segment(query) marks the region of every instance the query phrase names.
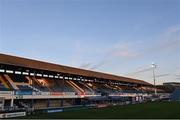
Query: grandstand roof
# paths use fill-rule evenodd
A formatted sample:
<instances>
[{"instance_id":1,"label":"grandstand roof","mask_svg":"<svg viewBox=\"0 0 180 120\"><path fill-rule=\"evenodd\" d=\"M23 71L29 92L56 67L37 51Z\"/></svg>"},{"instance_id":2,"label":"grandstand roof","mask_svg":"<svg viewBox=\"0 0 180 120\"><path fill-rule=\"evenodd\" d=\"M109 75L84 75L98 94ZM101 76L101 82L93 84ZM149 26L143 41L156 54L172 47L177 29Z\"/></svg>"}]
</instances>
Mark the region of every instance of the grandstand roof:
<instances>
[{"instance_id":1,"label":"grandstand roof","mask_svg":"<svg viewBox=\"0 0 180 120\"><path fill-rule=\"evenodd\" d=\"M56 72L62 73L66 73L70 74L83 76L90 77L94 77L102 79L106 79L118 81L133 83L138 84L147 85L151 85L151 84L144 81L131 78L123 77L115 75L104 73L88 70L66 66L46 62L35 60L19 57L4 54L0 54L0 64L3 64L16 66L29 68L36 69L51 71Z\"/></svg>"}]
</instances>

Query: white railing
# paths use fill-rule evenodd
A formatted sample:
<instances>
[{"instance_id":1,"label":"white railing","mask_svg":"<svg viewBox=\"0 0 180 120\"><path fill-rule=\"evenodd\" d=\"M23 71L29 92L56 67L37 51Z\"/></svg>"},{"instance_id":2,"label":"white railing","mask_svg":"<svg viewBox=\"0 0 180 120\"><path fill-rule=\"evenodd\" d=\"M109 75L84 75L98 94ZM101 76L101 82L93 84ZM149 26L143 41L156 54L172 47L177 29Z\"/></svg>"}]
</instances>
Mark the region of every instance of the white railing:
<instances>
[{"instance_id":1,"label":"white railing","mask_svg":"<svg viewBox=\"0 0 180 120\"><path fill-rule=\"evenodd\" d=\"M0 97L3 97L5 99L33 99L31 98L35 99L42 98L42 99L47 98L81 98L93 96L101 96L101 94L95 93L81 94L77 94L74 92L34 92L26 94L26 91L24 95L23 92L23 91L19 94L18 92L10 91L0 91ZM151 96L151 94L137 93L113 93L108 96L127 96L131 97L138 96L142 96L146 97L147 96ZM170 94L166 93L161 93L163 94L159 94L160 96L165 97L169 97Z\"/></svg>"},{"instance_id":2,"label":"white railing","mask_svg":"<svg viewBox=\"0 0 180 120\"><path fill-rule=\"evenodd\" d=\"M34 99L43 98L41 99L48 98L81 98L89 96L100 96L98 93L97 95L92 93L93 94L87 94L89 95L84 94L80 95L75 93L76 92L32 92L31 94L31 92L27 94L24 90L25 94L23 94L23 91L19 93L16 91L17 92L11 91L0 91L0 97L3 97L5 99Z\"/></svg>"}]
</instances>

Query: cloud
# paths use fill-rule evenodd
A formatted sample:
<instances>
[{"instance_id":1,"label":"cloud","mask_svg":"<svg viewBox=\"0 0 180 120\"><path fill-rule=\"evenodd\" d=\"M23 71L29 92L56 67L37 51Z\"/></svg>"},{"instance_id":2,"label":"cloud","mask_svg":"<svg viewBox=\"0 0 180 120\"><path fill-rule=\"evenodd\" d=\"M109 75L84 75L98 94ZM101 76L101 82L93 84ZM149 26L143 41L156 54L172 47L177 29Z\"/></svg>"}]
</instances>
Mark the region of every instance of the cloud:
<instances>
[{"instance_id":1,"label":"cloud","mask_svg":"<svg viewBox=\"0 0 180 120\"><path fill-rule=\"evenodd\" d=\"M94 65L89 69L94 70L110 62L108 61L110 60L104 59L106 60L103 60Z\"/></svg>"},{"instance_id":2,"label":"cloud","mask_svg":"<svg viewBox=\"0 0 180 120\"><path fill-rule=\"evenodd\" d=\"M138 54L136 53L131 52L133 51L125 50L116 50L112 52L112 56L117 57L128 58L132 58L138 56Z\"/></svg>"},{"instance_id":3,"label":"cloud","mask_svg":"<svg viewBox=\"0 0 180 120\"><path fill-rule=\"evenodd\" d=\"M143 55L150 54L156 52L154 53L167 52L175 52L173 51L179 48L180 48L180 25L175 25L177 26L172 26L168 28L162 33L160 34L158 38L156 38L157 40L152 43L151 47L148 48L144 50L145 51L141 54Z\"/></svg>"},{"instance_id":4,"label":"cloud","mask_svg":"<svg viewBox=\"0 0 180 120\"><path fill-rule=\"evenodd\" d=\"M152 68L146 68L141 70L140 70L136 72L126 74L126 76L133 75L137 75L137 74L149 71L152 71Z\"/></svg>"},{"instance_id":5,"label":"cloud","mask_svg":"<svg viewBox=\"0 0 180 120\"><path fill-rule=\"evenodd\" d=\"M94 70L99 68L110 63L114 60L117 59L121 59L125 60L137 57L138 55L138 53L134 51L133 52L132 45L135 43L129 42L125 41L127 42L116 43L111 46L113 47L109 47L111 48L105 52L107 53L105 53L104 56L101 61L97 62L98 63L91 64L91 68L90 66L89 69Z\"/></svg>"},{"instance_id":6,"label":"cloud","mask_svg":"<svg viewBox=\"0 0 180 120\"><path fill-rule=\"evenodd\" d=\"M138 56L138 52L135 52L137 51L133 48L133 44L134 44L136 43L132 42L127 41L123 43L121 42L122 43L117 43L113 46L111 51L108 53L112 56L110 57L117 57L126 59L129 58L133 58Z\"/></svg>"},{"instance_id":7,"label":"cloud","mask_svg":"<svg viewBox=\"0 0 180 120\"><path fill-rule=\"evenodd\" d=\"M160 34L148 45L148 43L144 43L144 42L139 40L127 41L127 40L122 42L122 39L120 42L112 44L108 50L106 49L104 53L104 57L101 56L100 60L92 61L87 63L87 62L81 64L80 67L83 68L87 68L93 70L97 69L110 63L114 61L119 59L121 62L122 65L125 62L129 62L135 60L133 59L139 60L143 58L144 57L149 56L155 54L167 53L172 52L177 49L180 48L180 34L178 34L180 31L180 25L176 25L168 28L163 32ZM146 68L133 73L140 73L146 71ZM149 70L148 68L147 71Z\"/></svg>"},{"instance_id":8,"label":"cloud","mask_svg":"<svg viewBox=\"0 0 180 120\"><path fill-rule=\"evenodd\" d=\"M166 77L171 75L169 74L160 74L158 75L154 76L156 77Z\"/></svg>"},{"instance_id":9,"label":"cloud","mask_svg":"<svg viewBox=\"0 0 180 120\"><path fill-rule=\"evenodd\" d=\"M83 68L87 68L91 66L93 64L89 62L90 63L83 63L78 67Z\"/></svg>"},{"instance_id":10,"label":"cloud","mask_svg":"<svg viewBox=\"0 0 180 120\"><path fill-rule=\"evenodd\" d=\"M145 45L145 43L143 44L147 47L143 48L143 46L139 46L139 49L137 53L137 57L132 57L131 60L134 60L133 58L137 58L136 60L141 61L141 59L142 59L148 56L152 56L152 58L157 55L158 55L160 58L163 53L167 56L168 56L172 53L177 53L178 55L178 50L180 50L180 25L176 25L168 28L162 32L157 37L153 39L149 45ZM142 74L139 73L143 73L144 78L145 77L147 77L146 73L143 72L145 72L150 70L152 68L146 67L146 68L142 68L134 72L132 72L124 75L130 76L128 77L137 76L142 77ZM162 74L156 76L159 77L163 77L165 79L169 77L172 77L172 75L168 74ZM176 73L179 74L178 69L179 61L177 64L177 66L172 66ZM160 73L165 70L158 69L159 73ZM163 62L167 60L166 59L162 59ZM169 59L176 59L179 60L176 58L172 58L172 57ZM177 78L171 78L172 80ZM137 45L136 42L135 44ZM150 74L152 73L147 73ZM160 62L159 64L161 64ZM170 65L169 67L171 67Z\"/></svg>"},{"instance_id":11,"label":"cloud","mask_svg":"<svg viewBox=\"0 0 180 120\"><path fill-rule=\"evenodd\" d=\"M166 34L168 34L175 33L179 31L180 33L180 25L177 25L169 27L167 31L166 30Z\"/></svg>"}]
</instances>

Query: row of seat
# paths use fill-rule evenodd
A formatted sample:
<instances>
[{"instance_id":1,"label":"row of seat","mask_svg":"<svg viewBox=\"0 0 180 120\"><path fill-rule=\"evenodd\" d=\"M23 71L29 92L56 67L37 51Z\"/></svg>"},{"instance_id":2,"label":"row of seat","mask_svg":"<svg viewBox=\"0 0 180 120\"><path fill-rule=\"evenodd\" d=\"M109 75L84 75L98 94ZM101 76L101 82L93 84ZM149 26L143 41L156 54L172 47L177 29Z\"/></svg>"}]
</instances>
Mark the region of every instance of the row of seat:
<instances>
[{"instance_id":1,"label":"row of seat","mask_svg":"<svg viewBox=\"0 0 180 120\"><path fill-rule=\"evenodd\" d=\"M140 93L146 91L151 90L153 89L149 87L143 87L140 89L132 87L126 86L118 86L105 84L95 83L91 83L79 81L68 81L60 79L39 78L38 78L27 76L17 75L9 74L11 75L7 75L13 81L11 84L16 84L11 86L10 86L10 82L9 84L7 79L6 81L9 86L10 90L15 90L17 89L11 87L16 85L16 86L19 90L24 91L22 90L29 91L33 91L52 92L74 92L82 94L82 92L90 94L91 93L105 93L109 94L114 93ZM4 85L3 81L0 80L0 90L3 91L8 90Z\"/></svg>"}]
</instances>

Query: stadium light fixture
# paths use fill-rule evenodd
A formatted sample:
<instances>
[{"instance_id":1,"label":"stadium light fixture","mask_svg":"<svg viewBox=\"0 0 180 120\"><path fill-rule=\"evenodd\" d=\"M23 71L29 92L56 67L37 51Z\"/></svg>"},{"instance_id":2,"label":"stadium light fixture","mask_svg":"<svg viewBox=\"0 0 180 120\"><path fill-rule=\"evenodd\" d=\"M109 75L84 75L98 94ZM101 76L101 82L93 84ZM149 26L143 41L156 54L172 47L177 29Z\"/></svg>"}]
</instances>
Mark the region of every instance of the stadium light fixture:
<instances>
[{"instance_id":1,"label":"stadium light fixture","mask_svg":"<svg viewBox=\"0 0 180 120\"><path fill-rule=\"evenodd\" d=\"M153 74L154 86L154 94L157 95L156 84L155 71L155 70L157 67L157 65L153 62L152 61Z\"/></svg>"}]
</instances>

